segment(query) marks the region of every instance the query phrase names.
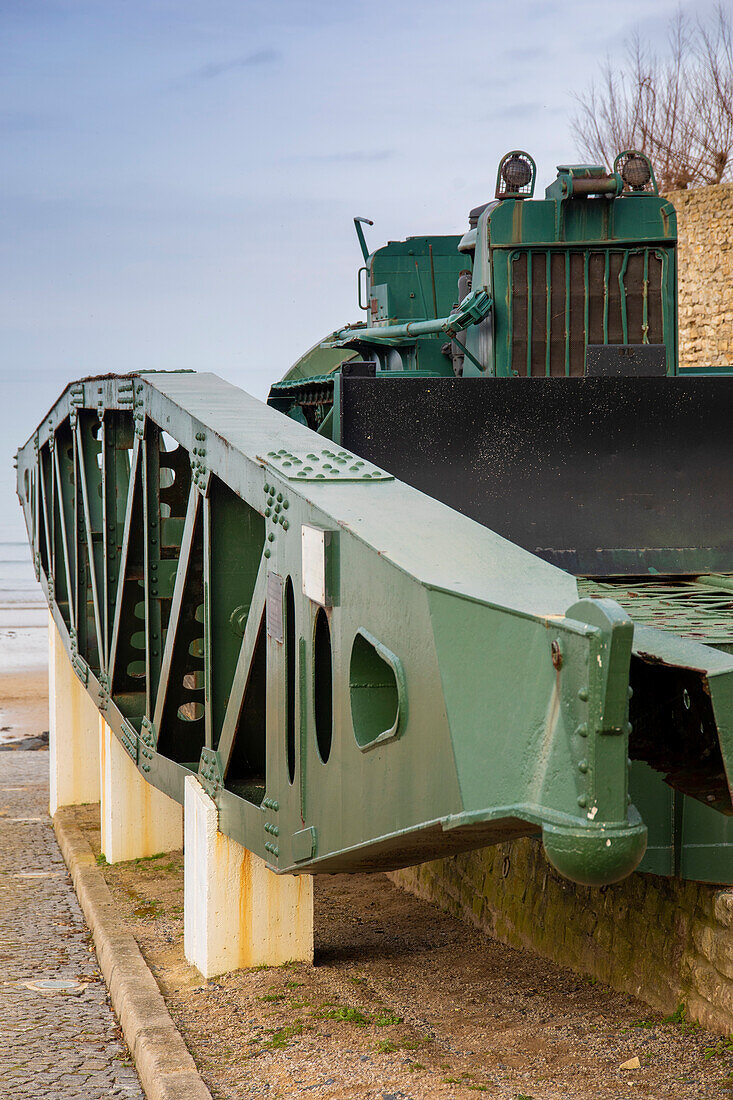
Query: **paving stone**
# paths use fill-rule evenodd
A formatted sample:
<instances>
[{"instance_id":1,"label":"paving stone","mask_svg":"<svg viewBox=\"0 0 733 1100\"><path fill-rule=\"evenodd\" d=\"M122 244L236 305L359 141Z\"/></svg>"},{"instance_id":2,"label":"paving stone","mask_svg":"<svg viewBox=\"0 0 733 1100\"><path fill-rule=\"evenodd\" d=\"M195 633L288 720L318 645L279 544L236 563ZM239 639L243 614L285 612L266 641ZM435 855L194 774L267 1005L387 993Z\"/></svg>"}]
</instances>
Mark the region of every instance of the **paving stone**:
<instances>
[{"instance_id":1,"label":"paving stone","mask_svg":"<svg viewBox=\"0 0 733 1100\"><path fill-rule=\"evenodd\" d=\"M122 1062L129 1059L102 980L86 926L48 818L48 754L42 751L5 754L0 761L0 1097L25 1100L107 1100L117 1094L136 1100L145 1100L136 1073ZM41 992L26 988L24 982L52 979L85 983L85 990L73 993ZM11 818L35 818L40 820L15 821Z\"/></svg>"}]
</instances>

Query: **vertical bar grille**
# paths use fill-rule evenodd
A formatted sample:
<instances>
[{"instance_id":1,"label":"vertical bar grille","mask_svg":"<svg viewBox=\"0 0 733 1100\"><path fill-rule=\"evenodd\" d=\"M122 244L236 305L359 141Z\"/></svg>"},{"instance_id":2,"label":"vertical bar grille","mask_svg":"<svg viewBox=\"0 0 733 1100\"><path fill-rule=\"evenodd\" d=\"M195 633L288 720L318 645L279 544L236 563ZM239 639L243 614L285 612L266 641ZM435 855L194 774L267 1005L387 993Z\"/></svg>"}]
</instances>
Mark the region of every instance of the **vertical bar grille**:
<instances>
[{"instance_id":1,"label":"vertical bar grille","mask_svg":"<svg viewBox=\"0 0 733 1100\"><path fill-rule=\"evenodd\" d=\"M509 362L514 375L547 376L583 376L585 367L586 344L665 343L663 302L665 257L655 249L585 251L556 249L514 251L509 257L510 271Z\"/></svg>"}]
</instances>

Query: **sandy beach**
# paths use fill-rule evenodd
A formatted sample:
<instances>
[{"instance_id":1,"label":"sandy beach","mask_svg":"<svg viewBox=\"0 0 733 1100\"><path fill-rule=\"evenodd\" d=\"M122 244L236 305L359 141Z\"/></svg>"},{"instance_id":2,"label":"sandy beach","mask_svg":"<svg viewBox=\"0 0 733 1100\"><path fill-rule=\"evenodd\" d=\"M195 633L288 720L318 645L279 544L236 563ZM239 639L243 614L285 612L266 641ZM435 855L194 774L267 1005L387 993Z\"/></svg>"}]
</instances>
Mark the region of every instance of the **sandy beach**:
<instances>
[{"instance_id":1,"label":"sandy beach","mask_svg":"<svg viewBox=\"0 0 733 1100\"><path fill-rule=\"evenodd\" d=\"M34 577L28 546L21 543L0 543L0 744L40 734L48 729L48 652L47 633L48 613L42 592Z\"/></svg>"}]
</instances>

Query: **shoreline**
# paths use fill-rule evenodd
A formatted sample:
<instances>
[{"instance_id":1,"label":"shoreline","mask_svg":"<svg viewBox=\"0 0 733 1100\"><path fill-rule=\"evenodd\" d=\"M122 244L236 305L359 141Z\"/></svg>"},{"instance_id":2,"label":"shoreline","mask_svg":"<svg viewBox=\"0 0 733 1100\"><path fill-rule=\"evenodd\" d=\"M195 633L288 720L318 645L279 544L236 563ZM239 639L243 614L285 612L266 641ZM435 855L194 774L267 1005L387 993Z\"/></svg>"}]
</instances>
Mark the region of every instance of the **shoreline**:
<instances>
[{"instance_id":1,"label":"shoreline","mask_svg":"<svg viewBox=\"0 0 733 1100\"><path fill-rule=\"evenodd\" d=\"M47 668L26 669L9 672L0 671L0 744L6 744L47 732L49 727L48 694L48 679Z\"/></svg>"},{"instance_id":2,"label":"shoreline","mask_svg":"<svg viewBox=\"0 0 733 1100\"><path fill-rule=\"evenodd\" d=\"M48 695L48 610L36 603L24 602L18 604L0 603L0 744L6 744L49 731Z\"/></svg>"}]
</instances>

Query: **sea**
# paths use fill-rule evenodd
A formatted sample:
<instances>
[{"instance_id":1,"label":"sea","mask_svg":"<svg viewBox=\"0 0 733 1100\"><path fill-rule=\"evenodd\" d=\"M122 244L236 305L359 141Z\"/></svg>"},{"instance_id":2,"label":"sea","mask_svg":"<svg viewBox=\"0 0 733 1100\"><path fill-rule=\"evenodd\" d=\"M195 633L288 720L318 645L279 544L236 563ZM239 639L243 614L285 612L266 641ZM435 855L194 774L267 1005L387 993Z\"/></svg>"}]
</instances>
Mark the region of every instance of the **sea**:
<instances>
[{"instance_id":1,"label":"sea","mask_svg":"<svg viewBox=\"0 0 733 1100\"><path fill-rule=\"evenodd\" d=\"M45 667L47 663L47 626L48 620L47 605L41 588L35 577L30 548L28 542L8 541L0 543L0 674Z\"/></svg>"},{"instance_id":2,"label":"sea","mask_svg":"<svg viewBox=\"0 0 733 1100\"><path fill-rule=\"evenodd\" d=\"M35 577L29 544L23 541L2 541L0 545L0 744L12 742L28 732L38 732L49 726L45 687L45 678L48 666L48 612L43 592Z\"/></svg>"}]
</instances>

